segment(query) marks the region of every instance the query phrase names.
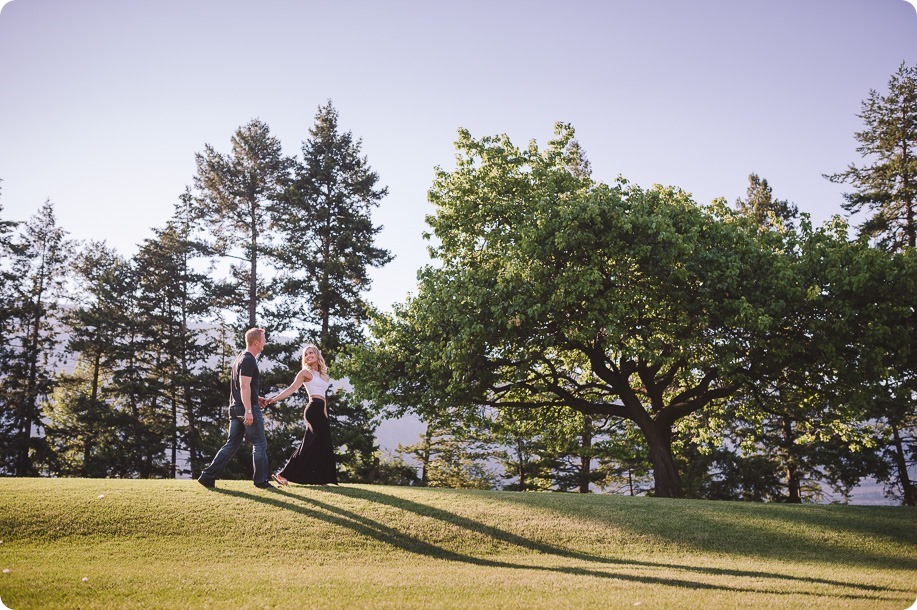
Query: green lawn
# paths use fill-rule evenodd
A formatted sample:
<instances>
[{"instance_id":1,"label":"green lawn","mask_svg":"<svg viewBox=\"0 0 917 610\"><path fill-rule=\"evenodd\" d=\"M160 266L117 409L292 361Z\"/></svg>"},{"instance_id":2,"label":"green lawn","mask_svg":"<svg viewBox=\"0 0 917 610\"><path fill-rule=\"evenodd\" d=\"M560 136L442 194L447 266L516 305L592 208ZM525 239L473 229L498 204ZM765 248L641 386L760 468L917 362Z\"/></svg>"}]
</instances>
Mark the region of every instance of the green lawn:
<instances>
[{"instance_id":1,"label":"green lawn","mask_svg":"<svg viewBox=\"0 0 917 610\"><path fill-rule=\"evenodd\" d=\"M259 490L246 481L219 481L217 490L208 491L193 481L149 480L21 479L0 478L0 598L8 608L471 608L909 608L917 598L917 510L902 507L796 506L565 494L490 492L354 485Z\"/></svg>"}]
</instances>

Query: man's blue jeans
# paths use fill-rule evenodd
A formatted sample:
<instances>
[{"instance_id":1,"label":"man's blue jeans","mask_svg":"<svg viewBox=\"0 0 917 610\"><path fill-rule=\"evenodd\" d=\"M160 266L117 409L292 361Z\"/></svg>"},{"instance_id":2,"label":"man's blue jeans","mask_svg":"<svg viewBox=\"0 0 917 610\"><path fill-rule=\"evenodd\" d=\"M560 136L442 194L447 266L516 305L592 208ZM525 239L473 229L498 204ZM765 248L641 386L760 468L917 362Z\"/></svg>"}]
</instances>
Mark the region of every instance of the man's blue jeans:
<instances>
[{"instance_id":1,"label":"man's blue jeans","mask_svg":"<svg viewBox=\"0 0 917 610\"><path fill-rule=\"evenodd\" d=\"M227 441L218 452L209 466L200 474L203 478L215 480L239 449L246 437L252 442L253 467L254 471L253 481L256 485L268 482L269 478L268 469L268 461L266 449L266 439L261 409L254 405L252 410L253 420L251 426L245 426L241 416L231 416Z\"/></svg>"}]
</instances>

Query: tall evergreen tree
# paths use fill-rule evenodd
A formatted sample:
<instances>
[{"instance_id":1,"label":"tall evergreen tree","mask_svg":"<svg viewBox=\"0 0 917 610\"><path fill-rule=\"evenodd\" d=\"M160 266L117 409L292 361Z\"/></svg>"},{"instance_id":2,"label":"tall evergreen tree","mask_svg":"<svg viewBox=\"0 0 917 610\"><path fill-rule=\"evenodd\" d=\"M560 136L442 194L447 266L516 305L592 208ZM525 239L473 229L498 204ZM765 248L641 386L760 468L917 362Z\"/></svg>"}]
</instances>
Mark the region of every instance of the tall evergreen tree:
<instances>
[{"instance_id":1,"label":"tall evergreen tree","mask_svg":"<svg viewBox=\"0 0 917 610\"><path fill-rule=\"evenodd\" d=\"M687 470L694 474L693 492L698 498L710 493L719 498L731 498L733 494L743 493L755 499L766 490L761 486L753 490L743 483L747 477L738 470L744 467L753 468L761 480L772 480L767 466L782 471L785 495L781 496L773 489L773 495L761 498L799 503L822 493L817 481L819 471L817 433L817 426L823 419L820 412L825 406L825 397L811 399L827 379L814 373L823 361L818 353L801 350L788 359L789 365L779 367L775 378L757 377L752 384L743 404L736 403L733 408L724 411L730 418L730 433L747 440L744 447L734 441L732 451L721 444L699 453L696 443L686 443L684 453L692 458ZM775 249L798 250L790 231L794 230L793 221L799 216L796 206L784 200L775 200L768 181L753 173L749 177L747 199L737 199L736 210L766 231L775 231L785 236L774 234L764 237L773 241ZM820 311L811 307L814 300L808 295L801 295L801 299L782 332L788 337L794 332L807 332L820 316ZM806 285L818 282L816 272L799 280ZM727 481L733 482L738 488L730 491L724 488ZM800 336L790 344L806 345ZM702 467L711 469L716 472L702 472ZM746 456L754 444L756 451Z\"/></svg>"},{"instance_id":2,"label":"tall evergreen tree","mask_svg":"<svg viewBox=\"0 0 917 610\"><path fill-rule=\"evenodd\" d=\"M891 250L917 246L917 66L909 67L903 62L889 80L887 95L871 89L859 115L866 127L854 135L860 146L856 149L867 162L862 166L850 165L846 171L824 176L834 183L850 183L856 190L845 195L844 209L853 215L862 212L870 214L860 228L863 234L875 239L882 246Z\"/></svg>"},{"instance_id":3,"label":"tall evergreen tree","mask_svg":"<svg viewBox=\"0 0 917 610\"><path fill-rule=\"evenodd\" d=\"M161 353L161 346L151 334L150 322L142 307L139 266L134 258L130 263L133 289L123 305L130 315L115 346L118 365L112 372L111 384L113 394L118 397L119 423L123 431L118 465L131 476L146 478L167 476L168 470L165 454L167 427L155 401L158 396L159 388L151 371L155 364L157 355Z\"/></svg>"},{"instance_id":4,"label":"tall evergreen tree","mask_svg":"<svg viewBox=\"0 0 917 610\"><path fill-rule=\"evenodd\" d=\"M4 219L0 216L0 336L5 337L0 343L0 362L10 362L16 352L10 339L13 335L13 329L16 318L15 312L16 276L11 262L18 249L15 239L15 232L19 223ZM15 435L15 418L11 398L6 391L0 393L0 446L13 447ZM11 455L4 452L0 455L0 473L11 473L12 469L10 462ZM8 366L0 367L0 387L7 388L10 383ZM0 202L0 214L4 211Z\"/></svg>"},{"instance_id":5,"label":"tall evergreen tree","mask_svg":"<svg viewBox=\"0 0 917 610\"><path fill-rule=\"evenodd\" d=\"M263 274L258 264L271 253L271 234L268 230L277 215L281 214L277 204L278 198L288 183L291 161L282 154L280 141L271 135L268 125L256 119L238 129L231 138L233 152L225 156L206 143L204 153L196 155L197 173L194 178L195 187L199 190L199 212L204 223L213 230L216 240L214 247L217 252L244 261L246 265L232 269L236 278L247 290L246 311L240 318L239 332L258 325L259 303L269 293L265 293Z\"/></svg>"},{"instance_id":6,"label":"tall evergreen tree","mask_svg":"<svg viewBox=\"0 0 917 610\"><path fill-rule=\"evenodd\" d=\"M369 166L366 156L361 156L362 140L355 140L351 132L340 132L337 112L330 101L318 109L309 137L302 145L302 161L297 163L294 182L285 197L289 212L277 218L284 246L277 251L284 273L283 293L287 296L286 306L303 318L298 330L301 337L314 339L330 362L334 361L341 347L358 340L361 322L366 318L368 307L362 296L370 287L368 268L381 266L393 260L389 252L374 245L374 240L383 227L372 224L371 212L387 193L387 188L378 186L379 177Z\"/></svg>"},{"instance_id":7,"label":"tall evergreen tree","mask_svg":"<svg viewBox=\"0 0 917 610\"><path fill-rule=\"evenodd\" d=\"M108 371L100 370L98 362L86 359L80 356L73 372L60 374L55 381L55 387L50 397L43 405L47 421L45 438L50 450L45 466L49 472L55 475L88 477L129 476L133 474L122 454L124 433L130 429L114 406L118 398L106 392Z\"/></svg>"},{"instance_id":8,"label":"tall evergreen tree","mask_svg":"<svg viewBox=\"0 0 917 610\"><path fill-rule=\"evenodd\" d=\"M0 450L0 463L5 471L21 476L37 474L36 453L41 453L44 444L38 432L42 425L41 397L48 395L54 387L54 366L59 358L60 348L58 344L60 308L60 302L65 290L66 270L71 248L65 232L57 223L52 204L47 200L36 214L26 222L11 261L15 287L13 310L14 319L8 336L11 352L9 359L5 364L6 372L4 391L13 422L13 442Z\"/></svg>"},{"instance_id":9,"label":"tall evergreen tree","mask_svg":"<svg viewBox=\"0 0 917 610\"><path fill-rule=\"evenodd\" d=\"M653 489L653 481L648 449L644 438L637 427L628 421L612 421L604 422L603 427L608 435L595 444L599 446L597 471L599 472L597 486L605 492L634 496L646 494Z\"/></svg>"},{"instance_id":10,"label":"tall evergreen tree","mask_svg":"<svg viewBox=\"0 0 917 610\"><path fill-rule=\"evenodd\" d=\"M170 450L170 477L178 475L179 451L188 450L192 473L202 466L202 426L210 436L216 426L222 425L220 410L225 404L226 396L220 381L224 375L212 370L212 362L222 348L212 331L219 299L214 298L215 287L205 270L195 268L202 256L203 246L194 241L190 194L186 192L182 197L171 220L150 239L145 240L135 258L139 291L139 310L144 323L144 334L150 366L146 372L150 406L155 421L168 421L166 442Z\"/></svg>"},{"instance_id":11,"label":"tall evergreen tree","mask_svg":"<svg viewBox=\"0 0 917 610\"><path fill-rule=\"evenodd\" d=\"M129 436L130 429L122 429L123 420L116 411L117 397L107 390L112 373L119 365L118 351L123 331L136 311L132 308L133 276L129 263L114 250L103 243L90 242L73 258L72 273L74 280L73 307L67 311L62 321L69 337L67 351L77 356L78 364L73 372L59 374L57 388L47 405L47 440L53 451L48 467L55 474L90 476L122 475L131 473L124 466L124 453L118 439Z\"/></svg>"},{"instance_id":12,"label":"tall evergreen tree","mask_svg":"<svg viewBox=\"0 0 917 610\"><path fill-rule=\"evenodd\" d=\"M596 468L597 465L610 459L619 440L610 434L612 420L579 413L567 407L553 407L535 411L515 408L498 409L488 426L493 442L504 448L496 452L506 469L505 476L513 480L505 489L522 491L555 489L589 494L593 485L603 487L610 473L607 468Z\"/></svg>"},{"instance_id":13,"label":"tall evergreen tree","mask_svg":"<svg viewBox=\"0 0 917 610\"><path fill-rule=\"evenodd\" d=\"M266 356L282 362L296 362L288 370L266 373L263 388L275 383L285 385L298 366L299 355L287 356L290 346L311 342L319 346L334 375L341 375L334 366L342 349L360 339L361 326L369 307L362 295L371 287L367 269L387 264L392 256L372 243L382 227L373 225L371 213L387 192L361 152L361 140L355 140L351 132L340 132L337 113L330 101L318 109L309 137L302 145L302 160L296 162L293 182L285 193L273 219L278 238L274 252L281 274L271 290L280 297L267 317L271 328L292 331L295 337L290 345L269 344ZM344 394L331 399L330 410L336 420L335 441L339 449L346 448L346 455L339 453L342 476L355 480L369 478L373 462L375 425L364 405L355 403ZM273 445L293 448L289 441L300 431L296 408L275 411L274 420L280 442ZM298 406L298 400L294 397L289 406Z\"/></svg>"},{"instance_id":14,"label":"tall evergreen tree","mask_svg":"<svg viewBox=\"0 0 917 610\"><path fill-rule=\"evenodd\" d=\"M917 464L917 411L914 407L915 386L917 382L913 376L886 389L887 394L877 402L878 424L876 433L881 461L874 474L878 480L886 485L886 496L900 500L903 505L917 506L917 481L913 480L911 473Z\"/></svg>"},{"instance_id":15,"label":"tall evergreen tree","mask_svg":"<svg viewBox=\"0 0 917 610\"><path fill-rule=\"evenodd\" d=\"M864 129L854 134L860 145L857 150L867 163L860 167L851 164L846 171L824 177L836 183L850 183L855 190L845 195L846 203L842 205L850 214L865 213L869 214L860 227L861 233L871 238L882 248L909 256L917 244L917 66L908 66L903 62L889 80L886 94L871 89L859 115L864 123ZM888 462L887 467L876 473L880 480L897 481L891 484L905 504L917 505L917 482L912 481L908 469L916 459L913 440L910 444L905 440L917 437L917 423L914 418L917 369L913 358L906 355L890 371L883 387L884 395L875 404L874 415L883 426L878 436L885 448L883 454Z\"/></svg>"}]
</instances>

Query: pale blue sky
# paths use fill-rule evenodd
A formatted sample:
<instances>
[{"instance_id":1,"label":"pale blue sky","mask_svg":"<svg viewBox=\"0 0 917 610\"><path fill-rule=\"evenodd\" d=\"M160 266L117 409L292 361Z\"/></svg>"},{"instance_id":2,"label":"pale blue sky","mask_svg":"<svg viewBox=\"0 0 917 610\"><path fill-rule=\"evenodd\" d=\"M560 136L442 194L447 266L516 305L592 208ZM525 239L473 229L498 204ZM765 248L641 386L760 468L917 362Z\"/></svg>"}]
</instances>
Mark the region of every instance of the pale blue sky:
<instances>
[{"instance_id":1,"label":"pale blue sky","mask_svg":"<svg viewBox=\"0 0 917 610\"><path fill-rule=\"evenodd\" d=\"M791 200L819 222L840 211L842 188L821 177L859 161L852 133L862 127L856 115L870 88L882 90L901 62L917 65L917 10L905 0L611 0L435 2L431 1L157 0L12 0L0 8L0 173L4 219L25 220L48 198L55 203L60 223L77 239L105 240L126 255L170 217L174 203L195 174L194 155L207 143L226 153L234 130L256 117L266 122L289 154L298 154L318 105L333 99L343 127L363 139L363 151L391 192L376 213L376 222L386 225L379 244L395 252L396 261L376 273L370 299L385 310L415 288L415 272L427 259L422 233L434 166L453 165L456 130L464 126L477 136L506 133L520 146L533 139L545 144L557 120L573 123L598 180L611 181L619 174L643 187L658 183L681 186L703 204L720 195L731 202L744 195L750 171L768 179L778 197Z\"/></svg>"}]
</instances>

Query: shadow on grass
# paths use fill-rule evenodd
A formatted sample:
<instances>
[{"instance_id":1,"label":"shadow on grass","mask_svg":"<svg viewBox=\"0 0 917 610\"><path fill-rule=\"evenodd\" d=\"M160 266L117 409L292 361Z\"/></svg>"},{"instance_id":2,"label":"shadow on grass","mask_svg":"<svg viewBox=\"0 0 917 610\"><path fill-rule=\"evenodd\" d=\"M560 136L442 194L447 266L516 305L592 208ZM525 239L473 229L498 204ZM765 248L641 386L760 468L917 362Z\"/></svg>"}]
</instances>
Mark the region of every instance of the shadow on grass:
<instances>
[{"instance_id":1,"label":"shadow on grass","mask_svg":"<svg viewBox=\"0 0 917 610\"><path fill-rule=\"evenodd\" d=\"M858 567L917 570L917 560L890 552L881 553L862 543L862 539L868 538L906 546L917 543L917 511L907 507L870 507L827 505L791 505L693 500L685 501L656 498L654 519L626 510L614 511L613 519L600 509L578 517L606 523L642 535L651 536L708 551L721 552L756 558L780 560L809 560ZM557 495L504 494L500 499L564 513L555 502Z\"/></svg>"},{"instance_id":2,"label":"shadow on grass","mask_svg":"<svg viewBox=\"0 0 917 610\"><path fill-rule=\"evenodd\" d=\"M744 588L733 585L719 585L692 580L625 574L607 570L576 567L557 567L520 564L466 555L433 544L363 515L313 498L275 490L266 495L218 488L217 492L285 509L328 524L344 528L404 551L435 559L451 561L492 568L535 570L648 584L695 589L768 594L826 596L847 599L861 599L895 601L899 598L837 593L822 594L799 590L779 591L766 588ZM488 536L507 544L542 554L602 564L609 566L663 568L698 572L710 575L726 575L759 579L763 578L823 585L864 591L907 592L902 590L819 579L803 578L773 573L701 568L691 566L612 559L582 553L529 539L437 508L365 489L332 487L317 488L326 493L378 503L439 520L472 532Z\"/></svg>"}]
</instances>

